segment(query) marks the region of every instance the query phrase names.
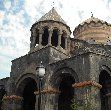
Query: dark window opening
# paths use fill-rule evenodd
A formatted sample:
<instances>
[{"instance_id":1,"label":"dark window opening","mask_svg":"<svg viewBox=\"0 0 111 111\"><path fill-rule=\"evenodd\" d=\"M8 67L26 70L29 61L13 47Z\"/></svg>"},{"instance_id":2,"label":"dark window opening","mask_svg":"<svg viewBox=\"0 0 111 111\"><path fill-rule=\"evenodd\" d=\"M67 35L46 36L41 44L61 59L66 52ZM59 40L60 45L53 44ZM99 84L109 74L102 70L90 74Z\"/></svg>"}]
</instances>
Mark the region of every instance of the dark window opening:
<instances>
[{"instance_id":1,"label":"dark window opening","mask_svg":"<svg viewBox=\"0 0 111 111\"><path fill-rule=\"evenodd\" d=\"M59 89L61 92L59 96L58 103L58 109L61 110L72 110L71 105L72 104L71 100L73 99L74 93L74 88L72 86L73 83L75 82L73 78L69 76L65 77L63 77L62 81L61 81Z\"/></svg>"},{"instance_id":2,"label":"dark window opening","mask_svg":"<svg viewBox=\"0 0 111 111\"><path fill-rule=\"evenodd\" d=\"M38 31L35 41L35 47L38 46L39 42L39 33Z\"/></svg>"},{"instance_id":3,"label":"dark window opening","mask_svg":"<svg viewBox=\"0 0 111 111\"><path fill-rule=\"evenodd\" d=\"M27 85L26 83L26 85L23 92L23 110L34 110L35 109L36 95L34 93L37 89L37 85L35 81L34 80L30 80L28 83Z\"/></svg>"},{"instance_id":4,"label":"dark window opening","mask_svg":"<svg viewBox=\"0 0 111 111\"><path fill-rule=\"evenodd\" d=\"M48 28L46 28L45 27L44 32L42 36L42 45L45 46L48 44L48 39L49 35Z\"/></svg>"},{"instance_id":5,"label":"dark window opening","mask_svg":"<svg viewBox=\"0 0 111 111\"><path fill-rule=\"evenodd\" d=\"M99 78L99 82L102 86L101 90L100 88L100 93L101 105L101 109L104 110L108 110L109 109L108 106L108 97L106 95L108 92L108 87L107 87L109 83L108 83L110 76L108 73L108 71L107 73L104 69L103 71L101 71Z\"/></svg>"},{"instance_id":6,"label":"dark window opening","mask_svg":"<svg viewBox=\"0 0 111 111\"><path fill-rule=\"evenodd\" d=\"M51 44L53 44L51 45L57 47L58 43L58 31L59 30L55 29L53 31L51 42L52 40Z\"/></svg>"}]
</instances>

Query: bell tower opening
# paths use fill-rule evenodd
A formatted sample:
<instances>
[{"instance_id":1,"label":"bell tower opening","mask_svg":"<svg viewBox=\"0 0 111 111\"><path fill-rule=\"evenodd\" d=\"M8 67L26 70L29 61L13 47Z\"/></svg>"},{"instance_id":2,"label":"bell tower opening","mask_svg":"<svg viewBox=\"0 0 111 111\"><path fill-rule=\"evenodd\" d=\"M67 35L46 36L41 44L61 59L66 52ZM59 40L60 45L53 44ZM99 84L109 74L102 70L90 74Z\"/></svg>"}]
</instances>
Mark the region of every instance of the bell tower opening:
<instances>
[{"instance_id":1,"label":"bell tower opening","mask_svg":"<svg viewBox=\"0 0 111 111\"><path fill-rule=\"evenodd\" d=\"M53 46L57 47L58 43L58 30L56 29L54 29L52 35L52 44L51 42L52 46Z\"/></svg>"},{"instance_id":2,"label":"bell tower opening","mask_svg":"<svg viewBox=\"0 0 111 111\"><path fill-rule=\"evenodd\" d=\"M49 35L48 28L46 26L44 29L44 32L42 36L42 45L45 46L48 44L48 39Z\"/></svg>"},{"instance_id":3,"label":"bell tower opening","mask_svg":"<svg viewBox=\"0 0 111 111\"><path fill-rule=\"evenodd\" d=\"M72 104L71 100L73 99L74 93L74 87L73 89L72 84L76 81L70 76L66 76L64 77L63 77L60 84L59 89L61 92L59 96L58 103L58 110L71 110L71 104Z\"/></svg>"},{"instance_id":4,"label":"bell tower opening","mask_svg":"<svg viewBox=\"0 0 111 111\"><path fill-rule=\"evenodd\" d=\"M39 30L37 30L37 32L35 40L35 47L38 46L39 42Z\"/></svg>"},{"instance_id":5,"label":"bell tower opening","mask_svg":"<svg viewBox=\"0 0 111 111\"><path fill-rule=\"evenodd\" d=\"M65 40L66 34L63 30L63 33L61 37L61 46L64 50L65 48Z\"/></svg>"},{"instance_id":6,"label":"bell tower opening","mask_svg":"<svg viewBox=\"0 0 111 111\"><path fill-rule=\"evenodd\" d=\"M37 89L37 85L36 82L32 79L29 80L31 81L27 81L29 82L25 85L23 93L23 110L34 110L35 109L36 95L35 96L34 91L38 90Z\"/></svg>"}]
</instances>

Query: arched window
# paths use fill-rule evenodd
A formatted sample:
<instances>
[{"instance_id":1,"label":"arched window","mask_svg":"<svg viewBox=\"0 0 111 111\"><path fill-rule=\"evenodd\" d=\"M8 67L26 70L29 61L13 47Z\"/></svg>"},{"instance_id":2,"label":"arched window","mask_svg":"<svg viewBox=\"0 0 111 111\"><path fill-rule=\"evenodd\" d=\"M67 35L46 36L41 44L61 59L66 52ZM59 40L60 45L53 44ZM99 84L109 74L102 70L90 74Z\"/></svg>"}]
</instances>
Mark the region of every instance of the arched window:
<instances>
[{"instance_id":1,"label":"arched window","mask_svg":"<svg viewBox=\"0 0 111 111\"><path fill-rule=\"evenodd\" d=\"M65 38L67 34L63 31L63 33L61 37L61 46L64 50L65 48Z\"/></svg>"},{"instance_id":2,"label":"arched window","mask_svg":"<svg viewBox=\"0 0 111 111\"><path fill-rule=\"evenodd\" d=\"M51 43L52 45L53 46L57 47L58 43L58 29L54 29L52 35Z\"/></svg>"},{"instance_id":3,"label":"arched window","mask_svg":"<svg viewBox=\"0 0 111 111\"><path fill-rule=\"evenodd\" d=\"M44 30L44 32L42 36L42 45L45 46L48 44L48 38L49 36L48 27L45 27Z\"/></svg>"},{"instance_id":4,"label":"arched window","mask_svg":"<svg viewBox=\"0 0 111 111\"><path fill-rule=\"evenodd\" d=\"M35 31L38 32L36 34L35 43L35 47L38 46L39 42L39 30Z\"/></svg>"},{"instance_id":5,"label":"arched window","mask_svg":"<svg viewBox=\"0 0 111 111\"><path fill-rule=\"evenodd\" d=\"M109 106L108 106L108 96L106 95L111 87L109 87L109 85L111 86L110 84L111 82L110 81L111 81L110 79L111 79L111 77L110 76L109 73L106 71L105 70L102 70L99 77L99 82L102 85L102 88L100 89L101 108L102 110L108 110L109 109ZM110 82L110 83L109 83Z\"/></svg>"}]
</instances>

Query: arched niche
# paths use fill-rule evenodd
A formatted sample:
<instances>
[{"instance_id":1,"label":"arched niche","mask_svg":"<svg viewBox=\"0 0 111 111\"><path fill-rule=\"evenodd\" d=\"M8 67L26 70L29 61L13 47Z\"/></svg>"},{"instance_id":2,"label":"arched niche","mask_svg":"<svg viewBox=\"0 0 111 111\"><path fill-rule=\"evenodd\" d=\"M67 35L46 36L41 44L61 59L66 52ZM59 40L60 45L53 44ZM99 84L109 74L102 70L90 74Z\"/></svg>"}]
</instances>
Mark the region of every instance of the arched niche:
<instances>
[{"instance_id":1,"label":"arched niche","mask_svg":"<svg viewBox=\"0 0 111 111\"><path fill-rule=\"evenodd\" d=\"M101 109L104 110L108 110L109 108L109 103L108 100L109 102L108 98L109 99L107 95L110 91L111 93L111 84L110 86L111 82L111 77L108 70L108 72L104 69L106 68L102 68L105 70L101 70L99 77L99 82L102 86L102 88L100 90L100 95L101 105Z\"/></svg>"},{"instance_id":2,"label":"arched niche","mask_svg":"<svg viewBox=\"0 0 111 111\"><path fill-rule=\"evenodd\" d=\"M56 28L54 28L53 31L51 39L51 43L53 47L54 46L57 47L58 43L58 34L59 30Z\"/></svg>"},{"instance_id":3,"label":"arched niche","mask_svg":"<svg viewBox=\"0 0 111 111\"><path fill-rule=\"evenodd\" d=\"M75 96L74 89L72 86L72 84L73 84L78 81L78 79L77 75L72 69L68 68L63 68L61 69L57 69L59 70L55 72L51 78L51 83L52 87L60 91L61 92L60 94L56 96L56 100L54 100L58 102L58 110L71 110L71 106L73 97Z\"/></svg>"},{"instance_id":4,"label":"arched niche","mask_svg":"<svg viewBox=\"0 0 111 111\"><path fill-rule=\"evenodd\" d=\"M34 110L35 108L36 99L36 95L33 93L38 90L37 86L37 82L35 78L32 77L34 76L30 77L32 76L28 76L24 75L26 76L21 77L17 83L16 86L16 93L15 91L16 95L22 96L20 97L24 97L23 98L21 109L26 110Z\"/></svg>"},{"instance_id":5,"label":"arched niche","mask_svg":"<svg viewBox=\"0 0 111 111\"><path fill-rule=\"evenodd\" d=\"M48 43L49 32L48 31L48 27L44 27L43 29L42 42L42 46L46 46Z\"/></svg>"}]
</instances>

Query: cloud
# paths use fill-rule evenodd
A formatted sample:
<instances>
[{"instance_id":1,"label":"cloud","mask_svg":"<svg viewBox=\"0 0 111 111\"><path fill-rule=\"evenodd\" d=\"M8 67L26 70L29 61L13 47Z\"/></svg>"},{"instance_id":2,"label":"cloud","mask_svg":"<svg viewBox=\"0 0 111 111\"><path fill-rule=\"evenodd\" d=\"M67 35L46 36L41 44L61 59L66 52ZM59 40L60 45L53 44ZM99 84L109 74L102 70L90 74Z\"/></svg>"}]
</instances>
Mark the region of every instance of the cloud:
<instances>
[{"instance_id":1,"label":"cloud","mask_svg":"<svg viewBox=\"0 0 111 111\"><path fill-rule=\"evenodd\" d=\"M30 29L29 27L25 27L27 26L31 23L29 23L29 18L27 14L24 10L18 10L20 11L16 13L12 13L12 11L9 7L9 2L11 1L5 1L4 4L5 10L1 10L0 13L0 52L1 50L0 55L1 62L0 65L0 74L4 72L8 74L4 74L0 75L0 77L4 77L9 75L11 70L10 71L11 67L11 60L26 54L26 52L27 54L29 50L30 36ZM13 6L13 8L11 8L15 11ZM8 7L7 9L6 10L7 5ZM9 8L10 10L10 11L8 10ZM25 18L26 17L28 18Z\"/></svg>"},{"instance_id":2,"label":"cloud","mask_svg":"<svg viewBox=\"0 0 111 111\"><path fill-rule=\"evenodd\" d=\"M28 53L30 46L29 48L30 42L30 35L31 37L30 31L31 25L37 21L46 13L53 7L53 1L51 0L0 0L0 52L0 62L1 60L0 67L0 74L2 73L1 77L9 76L11 65L11 60L26 54ZM57 0L55 1L54 2L54 6L57 11L70 27L72 31L73 31L76 26L81 22L91 17L91 12L93 12L94 16L104 20L106 20L109 22L111 22L111 1L109 0ZM3 74L3 73L7 73L5 74Z\"/></svg>"},{"instance_id":3,"label":"cloud","mask_svg":"<svg viewBox=\"0 0 111 111\"><path fill-rule=\"evenodd\" d=\"M9 10L11 6L11 1L9 0L4 0L4 5L5 9Z\"/></svg>"}]
</instances>

